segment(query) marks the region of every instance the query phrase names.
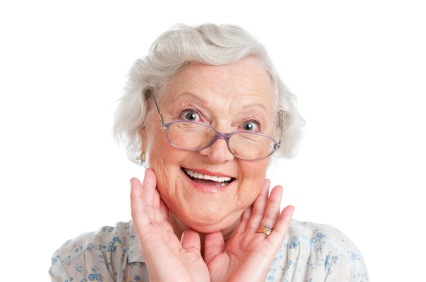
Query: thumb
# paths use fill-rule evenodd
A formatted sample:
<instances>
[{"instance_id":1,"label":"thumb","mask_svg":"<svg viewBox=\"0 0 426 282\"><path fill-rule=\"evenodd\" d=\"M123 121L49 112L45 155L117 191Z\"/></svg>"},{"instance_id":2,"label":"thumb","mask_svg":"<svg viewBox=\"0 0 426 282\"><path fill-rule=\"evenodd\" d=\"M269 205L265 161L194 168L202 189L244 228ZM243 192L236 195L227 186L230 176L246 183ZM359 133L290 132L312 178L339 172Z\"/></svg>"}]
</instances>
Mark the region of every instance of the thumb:
<instances>
[{"instance_id":1,"label":"thumb","mask_svg":"<svg viewBox=\"0 0 426 282\"><path fill-rule=\"evenodd\" d=\"M131 215L134 222L135 224L136 222L136 228L139 224L139 226L143 226L150 222L147 220L144 207L142 193L143 195L143 187L140 181L136 178L132 178L130 181L131 187L131 193L130 197L131 207Z\"/></svg>"},{"instance_id":2,"label":"thumb","mask_svg":"<svg viewBox=\"0 0 426 282\"><path fill-rule=\"evenodd\" d=\"M219 231L212 233L205 234L205 238L204 259L206 264L208 265L213 259L224 251L224 239L222 233Z\"/></svg>"},{"instance_id":3,"label":"thumb","mask_svg":"<svg viewBox=\"0 0 426 282\"><path fill-rule=\"evenodd\" d=\"M198 232L192 229L187 229L182 235L181 242L182 248L188 251L194 252L195 253L201 255L200 251L201 245L200 240L200 236Z\"/></svg>"}]
</instances>

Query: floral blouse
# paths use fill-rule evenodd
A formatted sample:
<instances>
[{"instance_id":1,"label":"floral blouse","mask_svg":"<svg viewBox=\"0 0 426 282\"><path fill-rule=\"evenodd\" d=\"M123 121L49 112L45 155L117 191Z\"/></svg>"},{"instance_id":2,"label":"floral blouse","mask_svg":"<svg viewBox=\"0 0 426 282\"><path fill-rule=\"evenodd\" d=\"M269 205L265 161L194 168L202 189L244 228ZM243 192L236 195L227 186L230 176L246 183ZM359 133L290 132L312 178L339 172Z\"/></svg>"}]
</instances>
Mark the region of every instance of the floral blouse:
<instances>
[{"instance_id":1,"label":"floral blouse","mask_svg":"<svg viewBox=\"0 0 426 282\"><path fill-rule=\"evenodd\" d=\"M285 241L274 259L267 276L266 281L281 281L285 282L296 281L307 282L330 281L343 282L341 281L362 282L370 281L365 263L361 254L354 244L340 231L330 226L292 220ZM144 282L149 281L148 271L144 261L139 252L139 242L132 221L116 223L115 227L103 227L96 232L85 233L74 239L66 241L53 255L49 274L52 282L85 282L90 281L115 282Z\"/></svg>"}]
</instances>

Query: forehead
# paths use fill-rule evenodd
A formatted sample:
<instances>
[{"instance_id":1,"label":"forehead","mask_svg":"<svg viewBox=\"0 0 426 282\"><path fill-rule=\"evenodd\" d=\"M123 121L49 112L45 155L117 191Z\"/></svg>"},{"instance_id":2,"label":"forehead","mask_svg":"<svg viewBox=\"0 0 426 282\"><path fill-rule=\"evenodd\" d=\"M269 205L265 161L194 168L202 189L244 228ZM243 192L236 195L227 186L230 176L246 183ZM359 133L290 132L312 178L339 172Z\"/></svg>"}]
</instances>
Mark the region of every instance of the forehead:
<instances>
[{"instance_id":1,"label":"forehead","mask_svg":"<svg viewBox=\"0 0 426 282\"><path fill-rule=\"evenodd\" d=\"M269 75L262 67L258 59L254 58L247 58L236 63L227 65L214 66L199 64L190 64L181 71L172 81L167 89L167 101L172 104L187 94L198 97L206 103L213 104L237 108L246 104L257 104L268 110L272 110L273 104L273 88L271 79Z\"/></svg>"}]
</instances>

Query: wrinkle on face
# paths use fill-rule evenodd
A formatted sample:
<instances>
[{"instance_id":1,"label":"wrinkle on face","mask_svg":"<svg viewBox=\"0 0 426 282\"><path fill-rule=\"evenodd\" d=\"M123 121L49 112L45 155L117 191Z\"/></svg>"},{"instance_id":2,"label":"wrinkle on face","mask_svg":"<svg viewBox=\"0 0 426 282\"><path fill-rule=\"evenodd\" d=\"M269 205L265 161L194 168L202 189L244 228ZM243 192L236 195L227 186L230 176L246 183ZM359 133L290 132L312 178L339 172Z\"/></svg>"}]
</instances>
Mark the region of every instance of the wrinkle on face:
<instances>
[{"instance_id":1,"label":"wrinkle on face","mask_svg":"<svg viewBox=\"0 0 426 282\"><path fill-rule=\"evenodd\" d=\"M159 121L158 115L153 114L148 125L143 134L143 149L148 150L149 161L157 177L157 184L160 194L172 213L183 226L188 226L201 232L209 232L222 230L234 225L239 219L242 213L256 198L264 184L268 163L268 159L253 162L239 159L233 156L228 150L225 142L221 139L208 148L200 151L189 151L178 149L169 143ZM194 107L202 113L207 123L220 132L225 133L236 131L242 119L255 117L262 120L261 127L263 133L274 137L273 89L270 77L260 66L257 60L252 57L231 65L217 66L209 66L198 64L191 64L184 68L172 81L167 87L159 103L162 114L166 123L176 120L185 107ZM234 188L225 190L227 194L208 194L195 191L181 168L201 168L214 172L222 172L235 178Z\"/></svg>"}]
</instances>

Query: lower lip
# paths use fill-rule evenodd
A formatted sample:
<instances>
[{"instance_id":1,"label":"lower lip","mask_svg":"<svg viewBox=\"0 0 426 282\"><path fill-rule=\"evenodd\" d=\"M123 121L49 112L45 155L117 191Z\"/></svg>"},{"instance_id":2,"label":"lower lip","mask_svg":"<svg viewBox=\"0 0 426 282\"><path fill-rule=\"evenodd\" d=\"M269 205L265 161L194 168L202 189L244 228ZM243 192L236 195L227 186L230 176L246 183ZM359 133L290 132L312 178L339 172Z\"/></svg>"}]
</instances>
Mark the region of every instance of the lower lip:
<instances>
[{"instance_id":1,"label":"lower lip","mask_svg":"<svg viewBox=\"0 0 426 282\"><path fill-rule=\"evenodd\" d=\"M203 192L208 193L217 194L223 192L232 185L234 184L235 180L235 179L227 185L223 186L206 185L204 184L198 183L194 181L181 169L181 171L185 176L194 188Z\"/></svg>"}]
</instances>

